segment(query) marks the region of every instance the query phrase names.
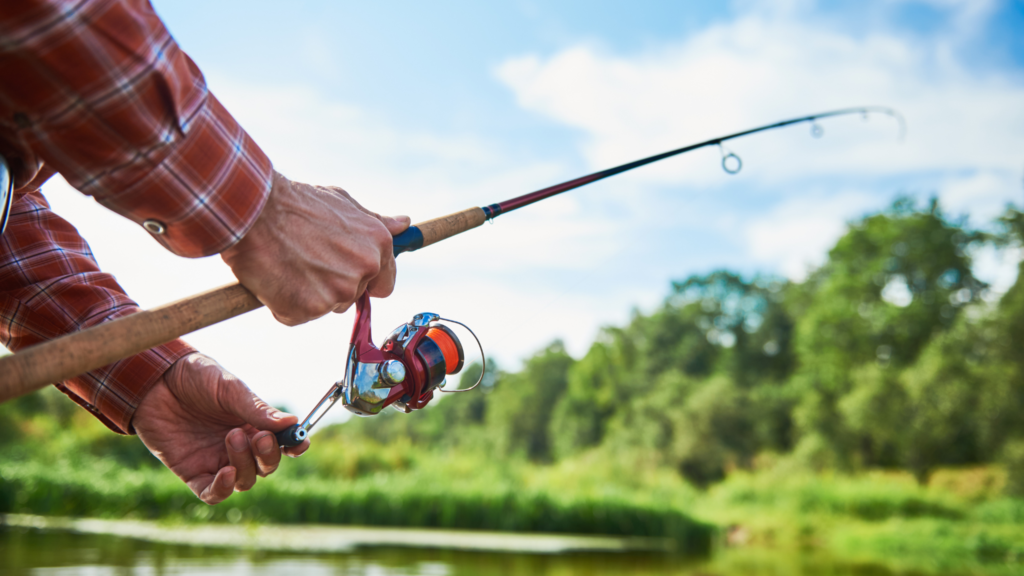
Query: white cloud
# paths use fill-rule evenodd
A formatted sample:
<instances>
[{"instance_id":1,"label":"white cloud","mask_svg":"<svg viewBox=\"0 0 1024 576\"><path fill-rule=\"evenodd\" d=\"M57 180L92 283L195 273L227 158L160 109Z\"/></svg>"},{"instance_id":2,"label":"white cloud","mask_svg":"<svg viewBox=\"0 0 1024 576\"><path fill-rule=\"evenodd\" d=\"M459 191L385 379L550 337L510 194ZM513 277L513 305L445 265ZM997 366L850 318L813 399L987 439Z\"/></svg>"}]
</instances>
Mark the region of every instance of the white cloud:
<instances>
[{"instance_id":1,"label":"white cloud","mask_svg":"<svg viewBox=\"0 0 1024 576\"><path fill-rule=\"evenodd\" d=\"M941 183L938 196L944 211L953 214L969 214L974 225L985 226L1004 211L1007 204L1013 204L1019 207L1024 203L1024 188L1022 184L1020 172L1007 170L986 170L963 176L951 176Z\"/></svg>"},{"instance_id":2,"label":"white cloud","mask_svg":"<svg viewBox=\"0 0 1024 576\"><path fill-rule=\"evenodd\" d=\"M812 269L824 263L826 253L845 232L847 222L863 215L866 211L879 208L878 197L861 192L844 192L830 195L810 194L803 198L786 200L765 214L752 218L745 228L747 244L752 255L758 262L773 268L792 280L802 281Z\"/></svg>"},{"instance_id":3,"label":"white cloud","mask_svg":"<svg viewBox=\"0 0 1024 576\"><path fill-rule=\"evenodd\" d=\"M984 246L972 254L973 263L972 270L976 277L989 285L988 300L993 301L1007 292L1017 280L1019 264L1024 256L1020 247L1005 249L997 249L991 246Z\"/></svg>"}]
</instances>

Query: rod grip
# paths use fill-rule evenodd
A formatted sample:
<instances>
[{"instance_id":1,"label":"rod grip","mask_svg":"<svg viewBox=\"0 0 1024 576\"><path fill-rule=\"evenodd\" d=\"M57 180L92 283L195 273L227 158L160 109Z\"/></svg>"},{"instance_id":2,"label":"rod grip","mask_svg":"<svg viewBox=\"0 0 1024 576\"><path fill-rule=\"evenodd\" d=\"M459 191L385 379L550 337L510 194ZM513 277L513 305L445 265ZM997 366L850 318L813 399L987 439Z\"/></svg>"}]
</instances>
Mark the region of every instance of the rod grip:
<instances>
[{"instance_id":1,"label":"rod grip","mask_svg":"<svg viewBox=\"0 0 1024 576\"><path fill-rule=\"evenodd\" d=\"M486 216L482 208L474 207L465 210L422 222L416 225L423 237L422 246L428 246L439 241L480 226L486 221Z\"/></svg>"},{"instance_id":2,"label":"rod grip","mask_svg":"<svg viewBox=\"0 0 1024 576\"><path fill-rule=\"evenodd\" d=\"M60 382L170 341L182 335L262 307L262 303L244 287L237 283L215 289L153 309L142 311L28 348L15 354L0 358L0 403L31 392L53 383Z\"/></svg>"}]
</instances>

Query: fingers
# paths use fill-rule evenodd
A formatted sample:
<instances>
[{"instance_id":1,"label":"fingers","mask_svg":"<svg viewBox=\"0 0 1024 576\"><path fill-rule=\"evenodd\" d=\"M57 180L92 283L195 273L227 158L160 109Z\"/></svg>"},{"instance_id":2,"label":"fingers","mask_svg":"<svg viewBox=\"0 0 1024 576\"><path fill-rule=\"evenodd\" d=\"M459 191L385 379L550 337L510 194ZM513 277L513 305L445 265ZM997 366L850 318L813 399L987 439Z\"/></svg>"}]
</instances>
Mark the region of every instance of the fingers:
<instances>
[{"instance_id":1,"label":"fingers","mask_svg":"<svg viewBox=\"0 0 1024 576\"><path fill-rule=\"evenodd\" d=\"M286 448L282 451L290 457L294 458L299 456L306 452L310 446L310 442L308 438L298 446Z\"/></svg>"},{"instance_id":2,"label":"fingers","mask_svg":"<svg viewBox=\"0 0 1024 576\"><path fill-rule=\"evenodd\" d=\"M279 465L281 458L281 450L273 433L266 431L260 431L251 439L252 453L256 458L257 472L259 476L264 477L274 472Z\"/></svg>"},{"instance_id":3,"label":"fingers","mask_svg":"<svg viewBox=\"0 0 1024 576\"><path fill-rule=\"evenodd\" d=\"M397 270L396 261L391 251L381 254L380 272L368 282L367 289L372 297L382 298L389 296L394 290L397 274Z\"/></svg>"},{"instance_id":4,"label":"fingers","mask_svg":"<svg viewBox=\"0 0 1024 576\"><path fill-rule=\"evenodd\" d=\"M254 485L257 476L265 476L274 472L280 464L281 451L274 436L274 432L279 432L298 422L298 418L294 415L283 412L269 405L249 390L240 380L224 381L231 389L224 394L229 399L225 407L236 416L252 428L251 438L247 438L242 429L231 430L226 439L230 463L238 469L235 488L240 491L248 490Z\"/></svg>"},{"instance_id":5,"label":"fingers","mask_svg":"<svg viewBox=\"0 0 1024 576\"><path fill-rule=\"evenodd\" d=\"M403 215L399 216L382 216L378 215L378 217L392 236L398 235L408 229L411 224L411 217Z\"/></svg>"},{"instance_id":6,"label":"fingers","mask_svg":"<svg viewBox=\"0 0 1024 576\"><path fill-rule=\"evenodd\" d=\"M243 383L235 377L231 379L222 379L224 386L223 397L227 399L225 408L244 422L257 430L268 430L274 432L280 431L298 422L298 417L281 411L271 406L256 395Z\"/></svg>"},{"instance_id":7,"label":"fingers","mask_svg":"<svg viewBox=\"0 0 1024 576\"><path fill-rule=\"evenodd\" d=\"M222 252L221 256L241 283L269 308L276 318L284 324L294 326L322 316L328 312L347 310L368 287L372 296L385 297L393 291L396 271L391 237L409 227L408 217L384 217L365 209L342 189L334 187L317 187L291 181L275 172L272 191L257 221L241 240Z\"/></svg>"},{"instance_id":8,"label":"fingers","mask_svg":"<svg viewBox=\"0 0 1024 576\"><path fill-rule=\"evenodd\" d=\"M255 485L257 475L256 464L250 447L250 443L241 429L236 428L230 431L225 439L229 462L236 470L235 479L233 489L239 491L247 491Z\"/></svg>"},{"instance_id":9,"label":"fingers","mask_svg":"<svg viewBox=\"0 0 1024 576\"><path fill-rule=\"evenodd\" d=\"M211 505L215 505L221 502L230 496L234 491L234 487L236 479L236 470L231 466L225 466L219 470L215 476L211 474L205 474L193 479L188 482L189 486L200 499L207 504Z\"/></svg>"}]
</instances>

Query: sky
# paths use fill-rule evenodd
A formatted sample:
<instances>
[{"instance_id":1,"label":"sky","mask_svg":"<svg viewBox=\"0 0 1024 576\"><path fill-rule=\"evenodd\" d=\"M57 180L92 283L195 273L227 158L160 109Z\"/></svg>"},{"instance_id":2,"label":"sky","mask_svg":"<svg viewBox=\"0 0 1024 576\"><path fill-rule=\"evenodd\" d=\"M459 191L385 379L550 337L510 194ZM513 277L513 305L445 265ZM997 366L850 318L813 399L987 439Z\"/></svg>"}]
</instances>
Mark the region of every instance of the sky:
<instances>
[{"instance_id":1,"label":"sky","mask_svg":"<svg viewBox=\"0 0 1024 576\"><path fill-rule=\"evenodd\" d=\"M498 218L491 224L398 259L398 283L392 298L372 301L376 341L420 311L435 312L471 325L499 366L514 371L525 357L558 338L579 358L603 326L627 323L634 310L649 311L661 303L674 280L722 269L803 280L852 220L883 209L900 195L939 199L947 212L983 227L1009 203L1024 204L1024 34L1024 0L881 0L858 2L795 0L736 0L732 2L460 0L430 2L269 1L152 0L173 35L202 69L212 89L289 179L343 187L365 206L382 213L410 215L414 222L495 202L668 149L773 121L848 106L885 105L902 111L909 129L901 140L896 122L883 116L822 120L823 138L814 138L806 124L728 143L745 164L737 176L722 172L720 151L708 149L636 170ZM342 373L353 314L332 315L292 329L277 324L265 309L185 337L247 382L260 395L303 416ZM158 306L235 280L218 257L187 261L165 252L144 232L56 180L43 188L52 205L88 238L99 260L143 307ZM1015 281L1017 254L977 253L975 271L999 293Z\"/></svg>"}]
</instances>

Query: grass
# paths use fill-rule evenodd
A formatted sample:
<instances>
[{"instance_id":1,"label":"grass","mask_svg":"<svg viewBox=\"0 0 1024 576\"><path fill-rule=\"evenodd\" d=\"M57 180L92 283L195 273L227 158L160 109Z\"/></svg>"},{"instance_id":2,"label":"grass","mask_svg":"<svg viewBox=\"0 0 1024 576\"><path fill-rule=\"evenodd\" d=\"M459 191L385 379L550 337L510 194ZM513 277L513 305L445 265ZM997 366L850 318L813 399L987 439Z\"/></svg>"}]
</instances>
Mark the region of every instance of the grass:
<instances>
[{"instance_id":1,"label":"grass","mask_svg":"<svg viewBox=\"0 0 1024 576\"><path fill-rule=\"evenodd\" d=\"M711 489L692 510L695 517L728 527L727 533L749 545L794 550L813 548L848 562L881 564L893 570L933 574L1024 574L1024 500L982 494L984 490L949 490L950 483L942 481L920 487L909 474L877 472L857 475L815 474L786 471L767 471L754 474L738 473ZM978 470L947 471L938 478L978 476Z\"/></svg>"},{"instance_id":2,"label":"grass","mask_svg":"<svg viewBox=\"0 0 1024 576\"><path fill-rule=\"evenodd\" d=\"M1005 524L987 524L972 522L954 522L930 519L893 519L879 524L853 523L835 529L829 538L828 547L849 559L863 561L885 561L888 565L897 569L922 571L937 574L960 573L996 573L1017 574L1024 573L1024 530L1021 525Z\"/></svg>"},{"instance_id":3,"label":"grass","mask_svg":"<svg viewBox=\"0 0 1024 576\"><path fill-rule=\"evenodd\" d=\"M712 526L691 519L680 509L662 506L646 497L621 494L615 498L523 487L513 480L477 479L445 484L429 473L377 474L347 481L281 476L261 480L256 491L235 495L220 506L210 507L200 504L182 483L168 473L158 469L127 469L111 461L63 461L52 463L3 459L0 469L0 512L116 518L162 518L171 520L250 521L284 523L316 523L611 535L673 538L680 552L704 555L711 550Z\"/></svg>"}]
</instances>

